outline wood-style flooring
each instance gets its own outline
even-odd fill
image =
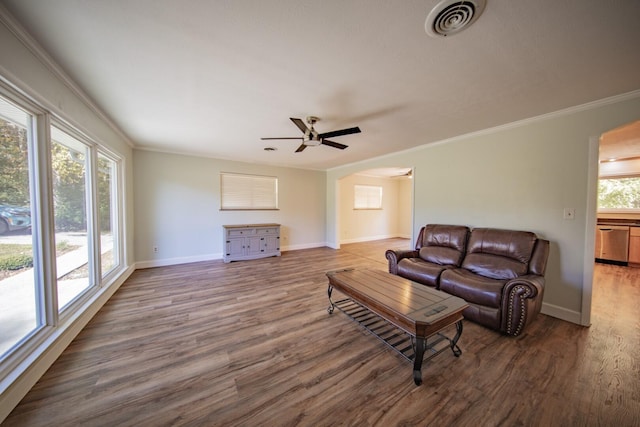
[[[384,251],[389,248],[408,248],[408,240],[392,239],[345,245],[339,250],[324,248],[285,252],[281,257],[225,264],[220,260],[136,271],[92,320],[4,422],[5,426],[326,426],[343,425],[366,426],[515,426],[639,426],[640,416],[640,270],[600,264],[596,267],[591,328],[583,327],[542,315],[519,338],[506,337],[467,321],[459,344],[463,353],[458,359],[446,351],[423,366],[423,386],[414,385],[411,364],[339,312],[328,315],[326,271],[350,267],[387,268]]]

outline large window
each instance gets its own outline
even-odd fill
[[[599,180],[598,193],[598,210],[617,210],[624,211],[635,210],[640,211],[640,177],[626,177],[624,178],[603,178]]]
[[[81,307],[83,302],[111,280],[124,269],[122,243],[120,174],[121,162],[85,135],[42,110],[34,103],[15,92],[0,81],[0,363],[0,376],[4,374],[23,359]]]
[[[117,168],[117,162],[102,153],[98,153],[98,160],[97,181],[98,201],[98,215],[100,234],[100,261],[102,277],[106,276],[112,271],[120,265],[119,249],[117,245],[114,245],[114,240],[118,234],[118,227],[117,178],[116,172]]]
[[[278,182],[276,177],[238,174],[226,173],[221,173],[220,177],[221,181],[221,210],[272,210],[278,208]]]
[[[56,247],[58,306],[60,310],[73,300],[93,284],[93,276],[89,259],[91,252],[89,235],[88,230],[90,207],[87,202],[87,191],[89,187],[87,182],[88,146],[59,128],[51,126],[51,152],[53,176],[53,191]]]

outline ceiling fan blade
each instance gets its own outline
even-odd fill
[[[362,132],[361,131],[359,127],[354,127],[350,128],[339,130],[323,133],[318,135],[318,137],[322,139],[351,134],[358,133]]]
[[[295,150],[296,153],[301,152],[307,147],[305,144],[301,144],[303,145],[300,145],[296,151]]]
[[[263,140],[301,140],[304,138],[300,137],[264,137],[259,139]]]
[[[290,118],[290,119],[305,135],[308,130],[307,126],[305,124],[301,119],[297,118]]]
[[[342,144],[327,140],[323,140],[322,139],[321,144],[329,146],[340,149],[344,149],[348,147],[347,145]]]

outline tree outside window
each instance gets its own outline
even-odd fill
[[[598,189],[598,209],[620,209],[625,210],[636,209],[640,210],[640,177],[627,177],[625,178],[616,178],[600,179]]]

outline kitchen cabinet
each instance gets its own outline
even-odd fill
[[[267,223],[269,224],[253,224],[223,225],[223,261],[227,263],[232,261],[258,259],[259,258],[281,255],[280,248],[280,224]]]
[[[629,255],[628,260],[629,264],[637,264],[634,266],[640,266],[640,227],[630,227],[629,240]]]

